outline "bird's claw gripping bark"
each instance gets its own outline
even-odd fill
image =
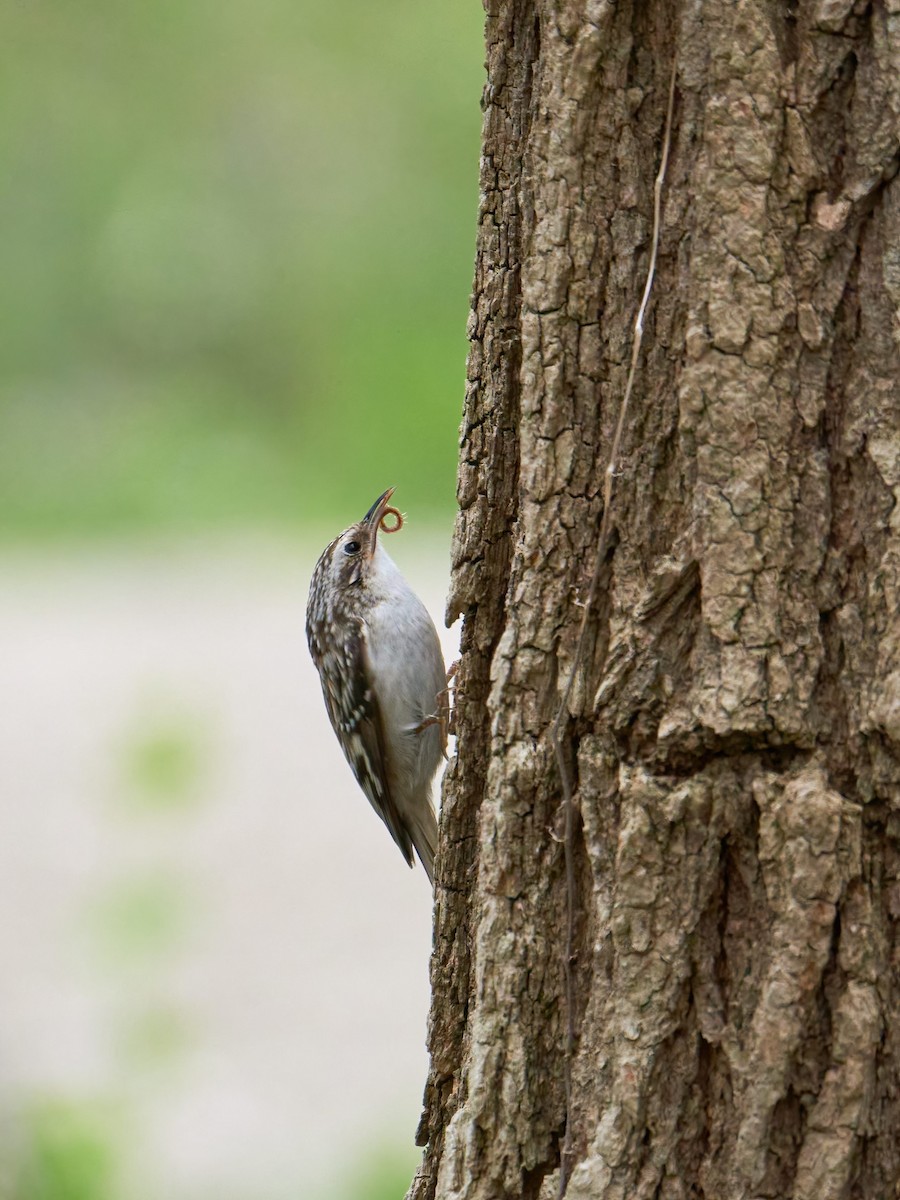
[[[451,682],[456,676],[459,665],[459,660],[455,660],[446,673],[447,687],[437,694],[436,698],[437,708],[435,712],[427,716],[417,725],[413,728],[412,732],[417,734],[434,725],[440,725],[442,732],[442,740],[445,744],[448,734],[456,736],[455,706],[451,702]],[[447,757],[446,748],[443,749],[444,757]]]

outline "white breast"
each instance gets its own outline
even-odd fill
[[[402,780],[407,784],[398,790],[410,793],[409,800],[417,799],[427,788],[441,760],[441,733],[436,725],[417,733],[412,732],[423,720],[437,711],[446,682],[445,669],[437,633],[426,607],[410,588],[394,563],[379,544],[368,589],[372,604],[366,614],[368,656],[389,750],[389,771],[395,788]]]

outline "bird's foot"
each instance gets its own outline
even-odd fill
[[[437,707],[435,712],[427,716],[412,729],[413,733],[418,734],[430,727],[437,725],[441,728],[443,753],[446,759],[446,741],[448,734],[456,735],[455,707],[451,702],[451,681],[455,678],[459,665],[458,659],[451,665],[446,674],[447,682],[447,687],[437,694],[436,699]]]

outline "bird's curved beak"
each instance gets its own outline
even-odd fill
[[[372,505],[360,523],[364,527],[372,534],[369,543],[369,551],[373,554],[380,524],[396,487],[389,487]]]
[[[376,500],[362,520],[362,524],[370,524],[377,530],[386,509],[395,490],[395,487],[390,487]]]

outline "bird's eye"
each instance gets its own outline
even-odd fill
[[[359,553],[360,549],[360,544],[356,541],[350,541],[344,545],[343,550],[346,555],[353,555]]]

